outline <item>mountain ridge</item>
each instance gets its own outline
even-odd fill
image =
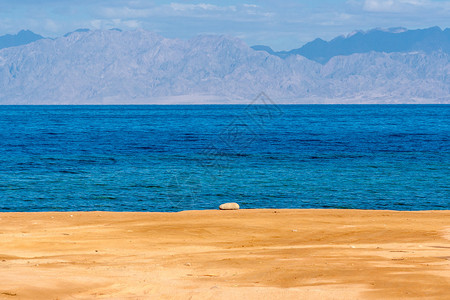
[[[301,47],[286,51],[274,51],[270,46],[262,45],[255,45],[250,47],[257,51],[263,51],[276,56],[283,58],[293,55],[301,55],[309,59],[323,64],[333,57],[341,55],[349,55],[357,53],[367,53],[371,51],[392,53],[397,52],[423,51],[428,52],[438,51],[440,50],[450,54],[450,28],[442,29],[438,26],[422,29],[409,30],[403,27],[383,28],[376,28],[365,31],[361,30],[356,30],[346,35],[341,35],[336,37],[329,41],[317,38]],[[17,46],[25,45],[41,39],[46,39],[44,37],[29,30],[22,30],[15,35],[9,34],[0,37],[0,49]],[[67,33],[61,37],[67,37],[74,33],[86,33],[94,30],[84,28],[80,28]],[[113,28],[108,30],[123,32],[117,28]]]
[[[8,34],[1,36],[0,37],[0,49],[25,45],[44,38],[43,36],[36,34],[29,30],[21,30],[21,31],[14,35]]]
[[[29,44],[0,50],[0,104],[126,104],[223,103],[245,103],[263,91],[279,103],[450,103],[450,55],[442,51],[401,53],[387,53],[373,52],[332,57],[327,63],[321,64],[299,55],[291,55],[283,59],[265,52],[252,49],[241,40],[230,36],[200,35],[189,40],[169,39],[155,33],[142,30],[131,31],[97,30],[98,31],[74,32],[69,35],[55,39],[42,39]]]
[[[442,29],[436,26],[424,29],[410,30],[401,27],[386,29],[382,29],[378,28],[367,31],[355,31],[345,36],[339,36],[328,42],[322,39],[318,38],[308,43],[299,48],[288,51],[273,51],[270,47],[262,45],[253,46],[252,48],[259,51],[265,51],[271,54],[284,58],[293,55],[301,55],[315,61],[323,64],[329,61],[333,57],[341,55],[349,55],[359,53],[367,53],[371,51],[388,53],[418,51],[431,52],[440,50],[446,53],[450,53],[450,28]]]

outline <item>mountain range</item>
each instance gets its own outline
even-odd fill
[[[19,34],[14,35],[6,34],[8,35],[0,36],[0,49],[18,46],[25,45],[44,38],[40,35],[34,33],[28,30],[23,30],[18,33]]]
[[[115,30],[78,30],[54,39],[43,38],[28,31],[22,31],[16,36],[0,37],[0,100],[0,104],[107,104],[246,103],[264,90],[277,103],[450,103],[450,90],[449,29],[431,28],[423,30],[409,30],[398,28],[387,30],[377,29],[366,32],[357,32],[328,41],[316,40],[298,49],[284,52],[275,52],[266,46],[250,47],[238,38],[221,35],[200,35],[189,40],[169,39],[155,33],[143,30],[127,31]]]
[[[339,36],[328,42],[319,38],[306,44],[300,48],[287,51],[274,52],[269,46],[258,45],[251,48],[265,52],[284,58],[293,55],[301,55],[311,60],[324,64],[329,61],[332,57],[343,55],[349,55],[357,53],[368,53],[372,51],[390,53],[420,51],[426,53],[431,53],[436,51],[440,51],[450,54],[450,28],[442,30],[438,27],[433,27],[426,29],[408,30],[404,28],[374,29],[366,32],[362,31],[357,31],[353,32],[347,36]]]

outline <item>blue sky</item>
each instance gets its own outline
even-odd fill
[[[78,0],[74,1],[56,0],[0,0],[0,35],[17,32],[22,29],[28,29],[48,37],[55,37],[79,28],[101,29],[118,28],[126,30],[138,28],[154,31],[171,38],[189,38],[198,34],[210,33],[217,34],[228,34],[242,38],[248,45],[263,44],[271,46],[276,50],[286,50],[299,47],[305,43],[319,37],[328,40],[336,36],[349,33],[355,30],[365,30],[377,27],[404,27],[412,29],[439,26],[443,28],[450,27],[450,0],[317,0],[313,1],[273,0],[218,1],[208,0],[192,1],[180,0],[166,1],[152,0]]]

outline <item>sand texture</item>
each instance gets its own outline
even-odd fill
[[[0,213],[0,299],[259,299],[450,299],[450,211],[406,212],[342,210],[271,210],[208,211],[194,211],[175,213],[52,212],[38,213]]]

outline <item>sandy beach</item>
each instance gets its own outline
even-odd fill
[[[270,210],[209,211],[193,211],[169,213],[57,212],[33,213],[0,213],[0,299],[249,299],[450,299],[450,211],[405,212],[345,210]]]

